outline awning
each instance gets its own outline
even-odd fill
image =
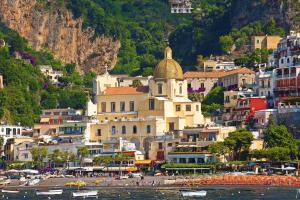
[[[136,163],[134,164],[139,165],[151,165],[152,161],[153,160],[138,160],[134,162]]]
[[[50,118],[41,118],[40,123],[48,123],[50,120]]]

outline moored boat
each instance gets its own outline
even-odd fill
[[[83,191],[73,192],[73,197],[99,197],[97,196],[98,192],[99,191],[93,190],[89,191],[88,189],[87,191]]]
[[[4,193],[19,193],[19,191],[15,190],[6,190],[2,189],[1,192]]]
[[[28,187],[29,186],[32,186],[37,185],[40,181],[40,179],[34,179],[27,182]]]
[[[59,190],[55,190],[43,191],[38,191],[37,190],[36,195],[60,195],[64,192],[63,191],[62,189],[57,189]]]
[[[185,197],[205,197],[207,195],[207,191],[201,190],[197,191],[199,190],[182,190],[180,191],[182,196]]]

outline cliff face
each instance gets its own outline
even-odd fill
[[[109,69],[114,67],[117,61],[117,56],[120,46],[120,42],[104,36],[94,38],[94,31],[90,28],[84,29],[82,26],[82,18],[73,19],[72,13],[63,8],[52,6],[52,2],[49,0],[41,5],[40,1],[32,0],[1,0],[0,7],[0,20],[10,28],[15,30],[22,36],[28,40],[32,47],[36,50],[44,49],[49,50],[58,58],[67,63],[76,63],[78,71],[81,72],[93,71],[97,73],[102,73],[107,65]]]
[[[299,29],[300,21],[300,1],[298,0],[240,0],[234,0],[232,8],[232,25],[239,28],[244,26],[250,23],[258,20],[267,21],[270,17],[274,17],[278,25],[288,29]]]

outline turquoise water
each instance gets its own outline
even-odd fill
[[[245,200],[271,200],[296,199],[296,188],[290,188],[268,187],[236,187],[219,186],[217,187],[202,187],[200,188],[207,191],[207,196],[202,198],[185,198],[181,197],[180,193],[178,188],[162,188],[158,189],[148,188],[98,188],[99,192],[99,196],[98,199],[109,200],[119,199],[130,200],[134,199],[141,200],[153,200],[151,199],[162,200],[190,199],[225,200],[234,200],[238,199]],[[24,190],[17,194],[1,194],[0,199],[21,199],[28,200],[41,199],[45,200],[49,199],[62,200],[73,199],[71,196],[72,190],[64,190],[64,193],[61,195],[48,197],[46,196],[36,196],[35,190]]]

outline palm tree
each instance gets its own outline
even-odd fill
[[[82,147],[78,147],[78,153],[80,157],[80,166],[82,166],[84,159],[88,154],[89,156],[89,151],[88,147],[84,146]]]
[[[131,157],[127,155],[120,153],[118,153],[118,154],[114,156],[114,159],[115,161],[119,161],[120,162],[119,167],[119,172],[120,176],[122,176],[122,172],[121,167],[123,163],[123,161],[129,160]]]

